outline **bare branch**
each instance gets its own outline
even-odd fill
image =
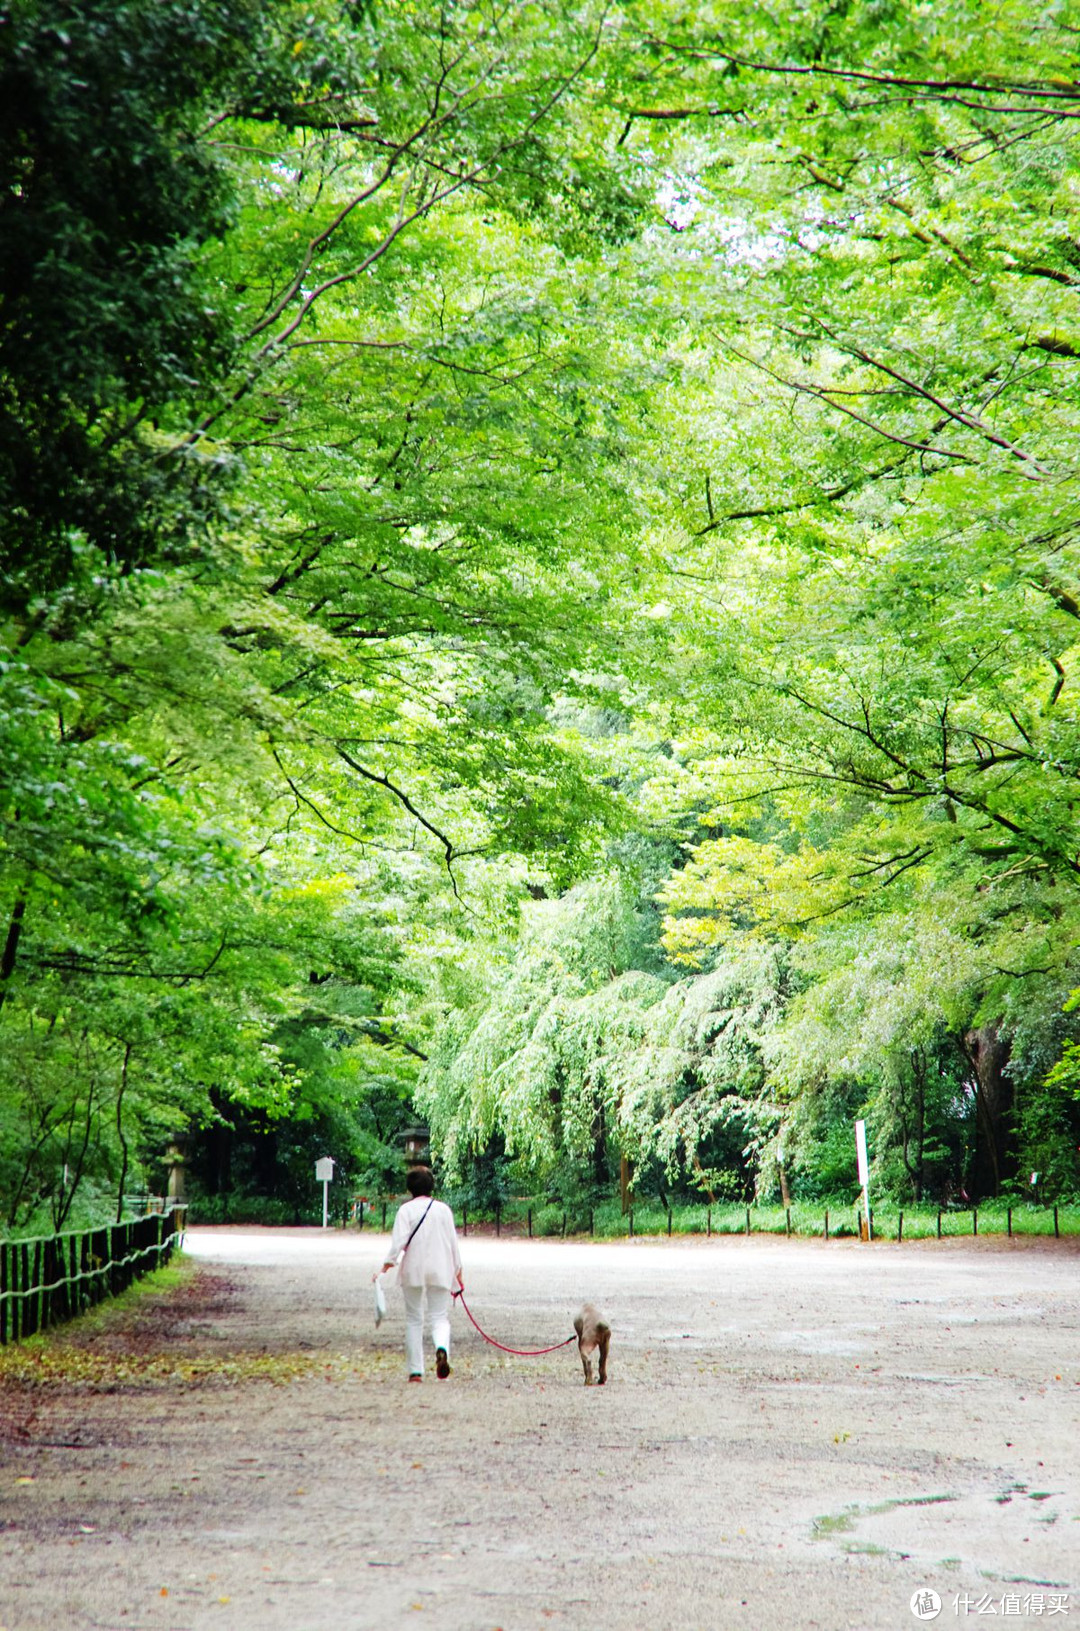
[[[297,801],[307,807],[328,830],[359,845],[362,849],[366,848],[365,840],[358,835],[337,826],[323,812],[296,784],[283,765],[276,747],[271,746],[270,752],[282,775]]]
[[[389,792],[444,848],[444,862],[456,897],[460,899],[457,882],[452,869],[454,860],[462,854],[471,853],[457,850],[451,840],[417,808],[408,795],[384,774],[371,771],[338,743],[335,748],[339,756],[361,777]]]
[[[1080,85],[1065,85],[1051,88],[1044,82],[1007,80],[933,79],[874,73],[864,70],[827,67],[821,64],[777,64],[740,57],[714,46],[700,47],[689,51],[669,41],[656,41],[677,54],[722,61],[758,72],[789,76],[820,77],[943,93],[965,91],[986,96],[1017,95],[1044,103],[1080,104]],[[1045,108],[995,108],[980,104],[969,104],[990,111],[1045,113]],[[1061,116],[1080,117],[1079,111]]]
[[[969,455],[937,446],[927,441],[917,442],[892,432],[842,403],[833,400],[827,388],[786,378],[759,360],[740,351],[721,336],[716,336],[720,344],[744,361],[765,373],[776,382],[793,391],[813,397],[867,427],[886,440],[924,454],[930,454],[967,463],[973,462]]]
[[[853,342],[846,340],[821,323],[821,328],[841,350],[883,373],[933,405],[951,419],[977,432],[995,445],[1007,451],[1020,460],[1027,463],[1042,476],[1051,476],[1049,469],[1033,456],[994,430],[976,415],[964,409],[953,408],[937,395],[890,364],[874,356]]]

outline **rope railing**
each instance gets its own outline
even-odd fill
[[[180,1208],[105,1227],[0,1243],[0,1346],[15,1342],[79,1314],[99,1302],[128,1288],[137,1277],[167,1262],[183,1233],[186,1212]]]

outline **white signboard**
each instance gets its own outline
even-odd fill
[[[328,1227],[328,1184],[332,1181],[335,1162],[332,1157],[323,1157],[316,1161],[315,1172],[317,1182],[323,1182],[323,1228]]]
[[[857,1160],[859,1181],[863,1191],[863,1200],[867,1229],[867,1241],[872,1238],[868,1192],[868,1162],[865,1120],[856,1120],[855,1127]]]

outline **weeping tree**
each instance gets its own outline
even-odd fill
[[[698,976],[683,978],[656,958],[657,910],[634,877],[612,870],[570,890],[560,900],[525,906],[520,943],[503,968],[447,1019],[436,1036],[418,1093],[451,1178],[461,1180],[473,1159],[497,1138],[523,1184],[547,1186],[559,1197],[613,1192],[622,1160],[632,1163],[637,1191],[729,1197],[755,1191],[775,1158],[775,1136],[781,1119],[764,1069],[762,1047],[782,1010],[789,985],[783,959],[771,948],[755,947]]]

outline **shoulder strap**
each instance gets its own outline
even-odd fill
[[[434,1202],[434,1197],[430,1197],[428,1204],[416,1225],[414,1226],[398,1260],[399,1266],[413,1239],[425,1220]]]

